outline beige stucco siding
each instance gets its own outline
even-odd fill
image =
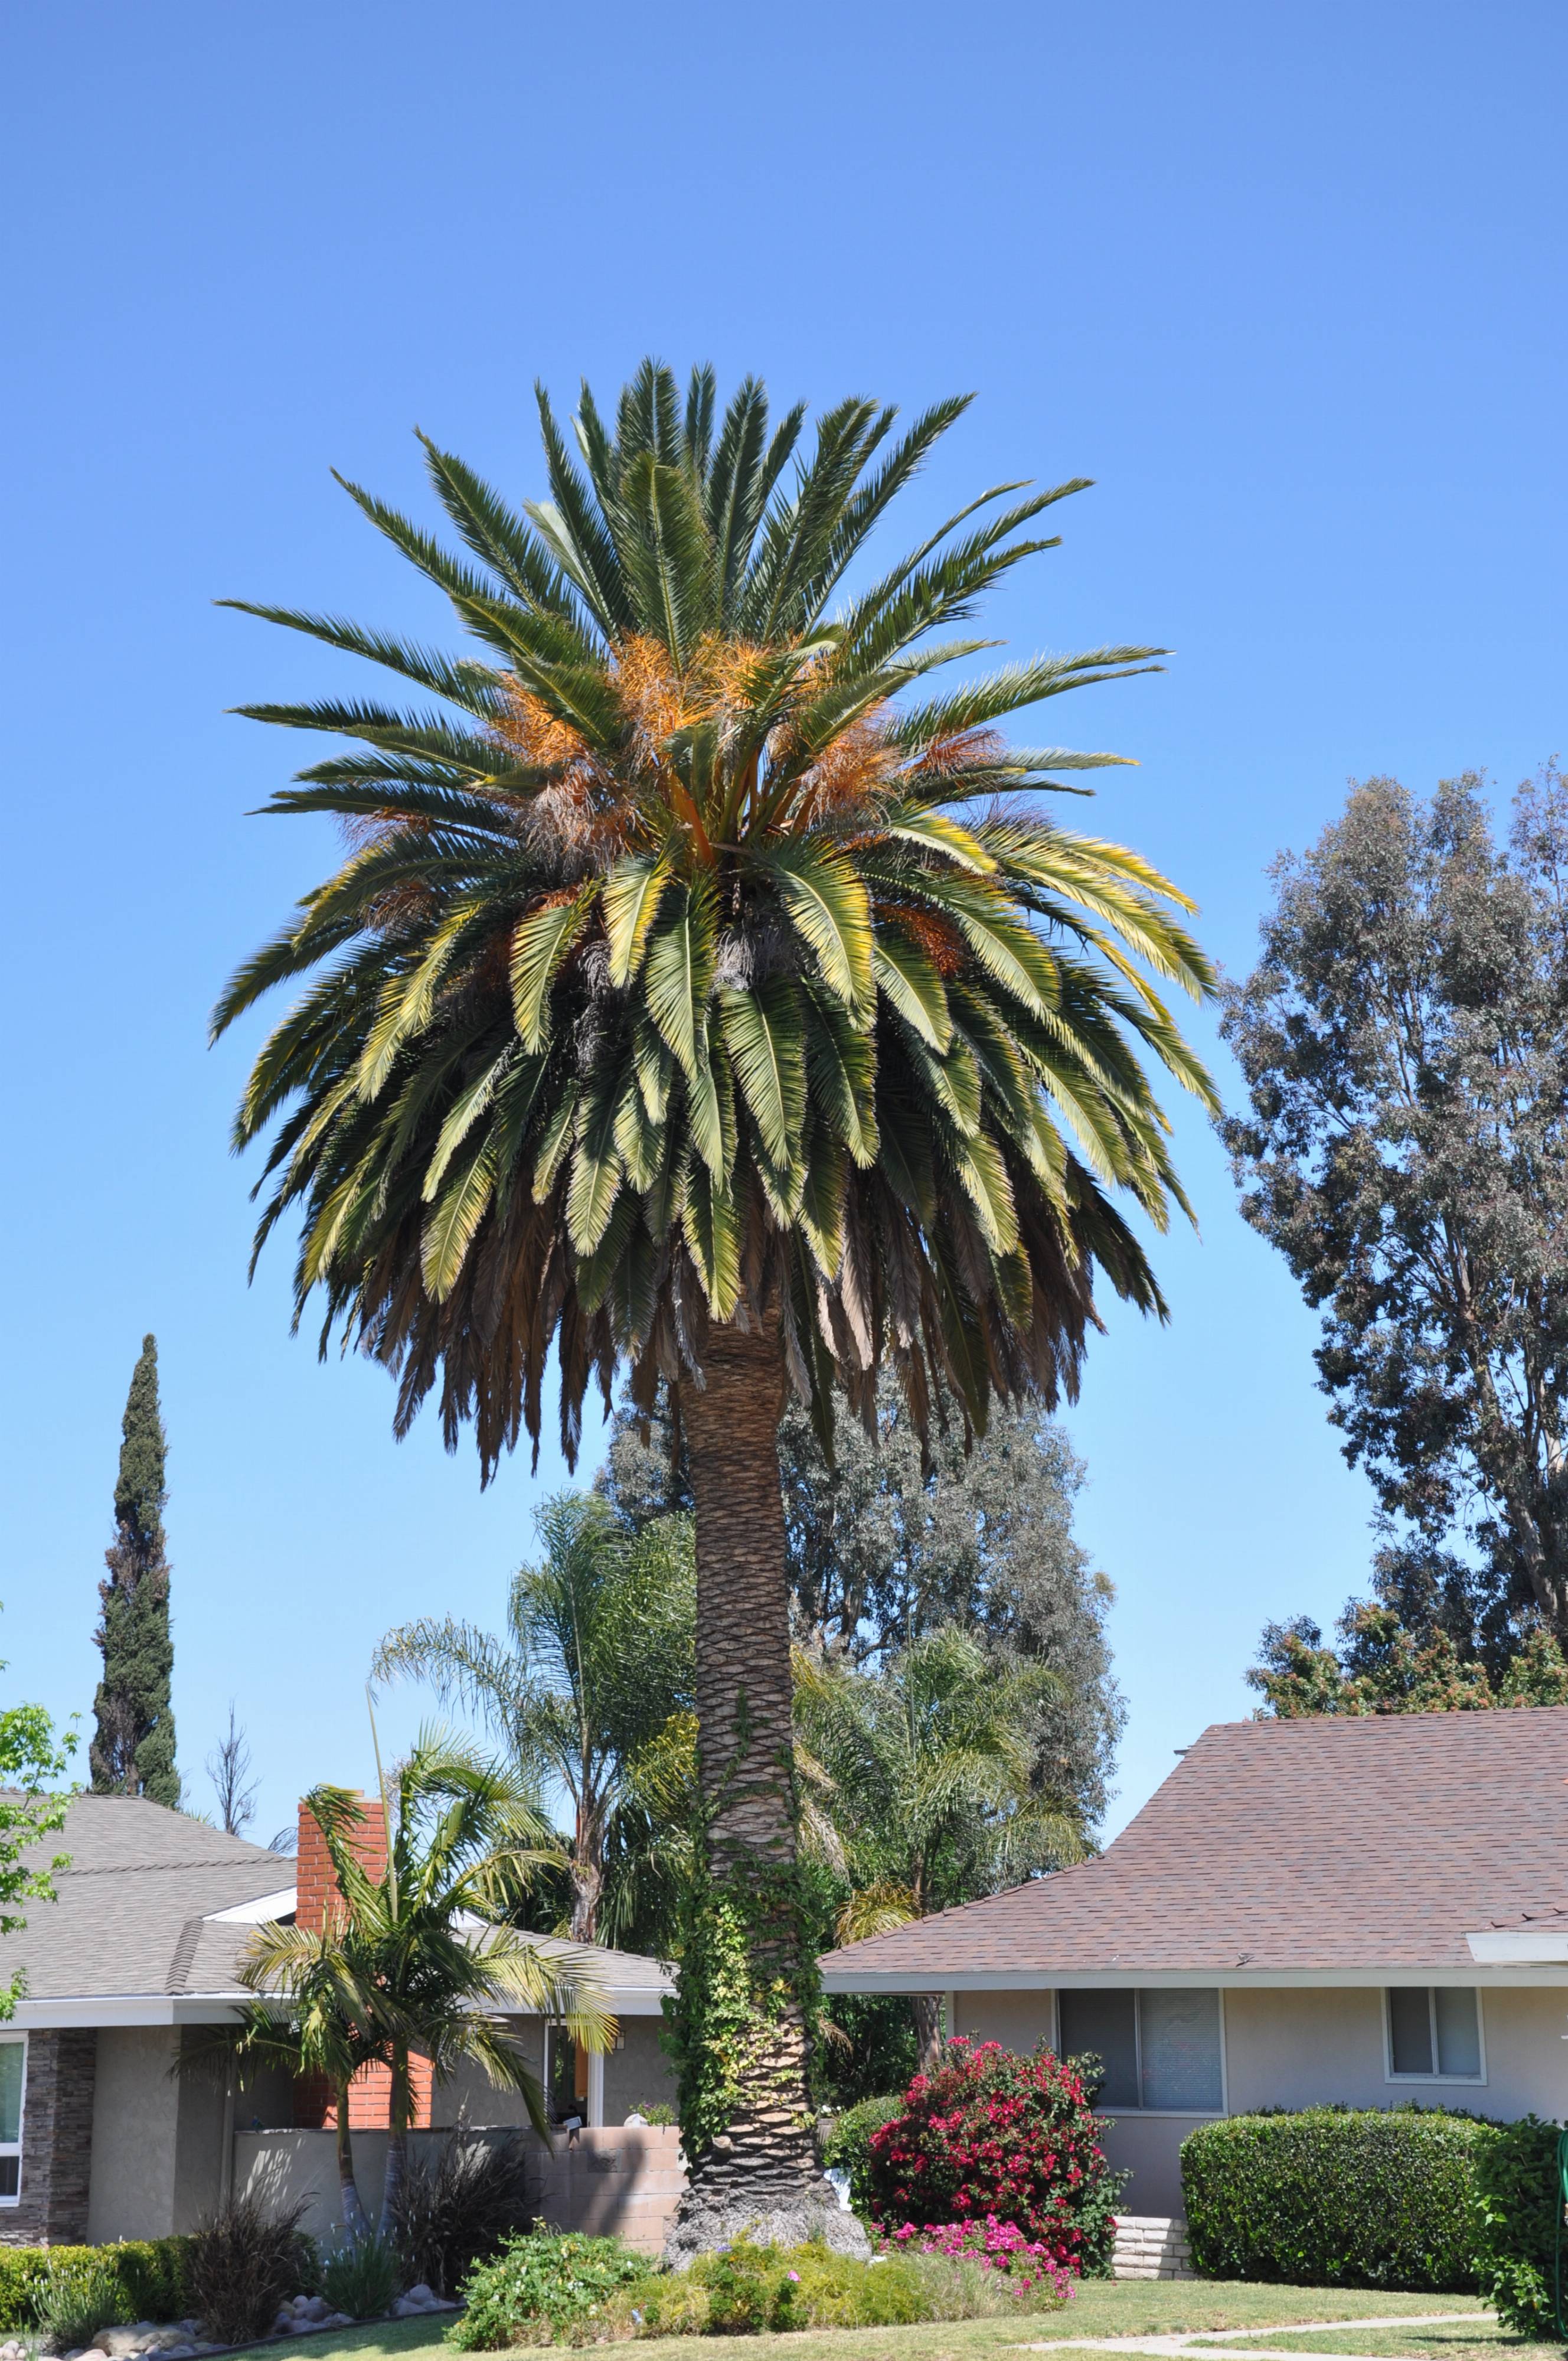
[[[1332,2103],[1377,2109],[1414,2100],[1510,2119],[1533,2112],[1558,2121],[1568,2115],[1568,1992],[1559,1988],[1498,1987],[1479,1990],[1486,2072],[1482,2081],[1388,2080],[1386,2070],[1383,1992],[1377,1988],[1236,1988],[1223,1992],[1222,2015],[1227,2103],[1230,2113]],[[1179,2155],[1181,2141],[1202,2117],[1166,2116],[1124,2110],[1108,2125],[1103,2143],[1109,2162],[1132,2175],[1124,2202],[1129,2212],[1165,2215],[1182,2210]],[[1024,2052],[1053,2036],[1055,1997],[1050,1991],[1004,1991],[955,1995],[955,2030]]]
[[[107,2027],[98,2030],[88,2224],[88,2238],[94,2243],[188,2231],[217,2203],[222,2181],[225,2106],[222,2090],[208,2075],[173,2075],[170,2070],[181,2035],[172,2027]]]
[[[673,2066],[661,2046],[663,2019],[628,2015],[620,2021],[620,2046],[606,2055],[604,2061],[604,2122],[607,2126],[621,2125],[629,2113],[654,2104],[669,2106],[675,2103],[676,2086]]]
[[[166,2235],[173,2227],[179,2115],[178,2091],[170,2075],[176,2035],[170,2027],[101,2028],[98,2035],[88,2235],[92,2243]]]

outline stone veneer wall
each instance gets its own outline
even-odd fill
[[[28,2032],[19,2201],[0,2210],[0,2245],[45,2245],[82,2243],[87,2235],[97,2036],[95,2030],[36,2029]]]

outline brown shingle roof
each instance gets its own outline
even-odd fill
[[[857,1989],[862,1977],[933,1987],[992,1973],[1051,1980],[1055,1974],[1472,1968],[1466,1933],[1568,1915],[1568,1707],[1365,1718],[1254,1721],[1211,1726],[1103,1857],[827,1955],[820,1964],[836,1989]]]

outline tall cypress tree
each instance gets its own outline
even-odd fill
[[[116,1536],[106,1554],[108,1578],[100,1583],[101,1618],[94,1638],[104,1656],[104,1673],[94,1701],[96,1730],[90,1752],[93,1792],[138,1795],[173,1808],[180,1805],[181,1784],[175,1767],[175,1731],[170,1696],[173,1654],[169,1607],[170,1581],[163,1532],[166,1441],[159,1407],[156,1339],[148,1334],[132,1376],[125,1414],[115,1504]]]

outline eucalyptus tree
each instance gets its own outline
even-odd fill
[[[667,369],[646,362],[607,417],[585,387],[571,431],[539,396],[548,497],[515,510],[455,456],[426,442],[432,482],[462,552],[352,484],[363,512],[450,601],[469,644],[453,656],[330,616],[247,604],[247,610],[379,664],[439,701],[415,709],[350,697],[245,707],[259,721],[346,741],[271,799],[278,813],[336,816],[350,834],[348,857],[234,978],[214,1016],[220,1033],[277,985],[310,982],[258,1055],[236,1126],[240,1146],[271,1134],[258,1237],[298,1216],[297,1302],[397,1374],[400,1433],[433,1390],[449,1444],[471,1422],[486,1477],[525,1430],[537,1444],[553,1353],[568,1462],[593,1381],[608,1404],[620,1364],[640,1406],[668,1382],[688,1449],[697,1530],[699,1750],[717,1934],[682,1961],[683,2114],[695,2169],[681,2237],[721,2236],[727,2218],[808,2203],[817,2188],[805,2069],[810,1991],[795,1883],[787,1565],[773,1435],[791,1390],[830,1429],[836,1390],[867,1418],[888,1363],[921,1425],[941,1385],[980,1430],[993,1395],[1056,1397],[1077,1383],[1099,1275],[1143,1310],[1164,1312],[1158,1285],[1123,1203],[1158,1226],[1183,1202],[1150,1065],[1210,1101],[1212,1088],[1158,994],[1162,981],[1204,995],[1212,972],[1179,917],[1187,902],[1137,854],[1047,819],[1039,794],[1120,757],[1006,743],[996,724],[1043,699],[1147,669],[1159,650],[1123,645],[1009,664],[942,688],[929,675],[992,644],[960,629],[982,591],[1054,540],[1031,529],[1081,483],[991,486],[877,574],[863,562],[871,536],[966,401],[940,401],[897,435],[893,410],[853,397],[822,413],[807,449],[801,406],[773,424],[762,386],[747,379],[719,417],[712,371],[696,371],[684,403]],[[718,1990],[751,1993],[749,2031],[715,2016]]]
[[[1343,812],[1305,856],[1279,859],[1257,968],[1227,992],[1223,1030],[1244,1071],[1251,1104],[1223,1126],[1246,1219],[1278,1248],[1323,1325],[1316,1364],[1348,1461],[1362,1467],[1413,1565],[1467,1530],[1489,1581],[1487,1653],[1541,1622],[1568,1642],[1568,785],[1551,764],[1518,794],[1507,842],[1497,841],[1479,776],[1443,781],[1425,804],[1387,777],[1354,785]]]
[[[389,1631],[375,1653],[372,1677],[416,1676],[429,1683],[441,1699],[477,1715],[506,1748],[515,1772],[532,1791],[556,1785],[565,1795],[574,1824],[565,1845],[571,1938],[581,1944],[601,1939],[601,1915],[618,1933],[640,1916],[634,1885],[656,1869],[641,1760],[674,1717],[691,1713],[694,1698],[695,1572],[689,1519],[669,1516],[633,1537],[598,1495],[561,1493],[545,1503],[536,1521],[545,1557],[520,1571],[511,1583],[504,1637],[454,1618],[424,1618]]]

